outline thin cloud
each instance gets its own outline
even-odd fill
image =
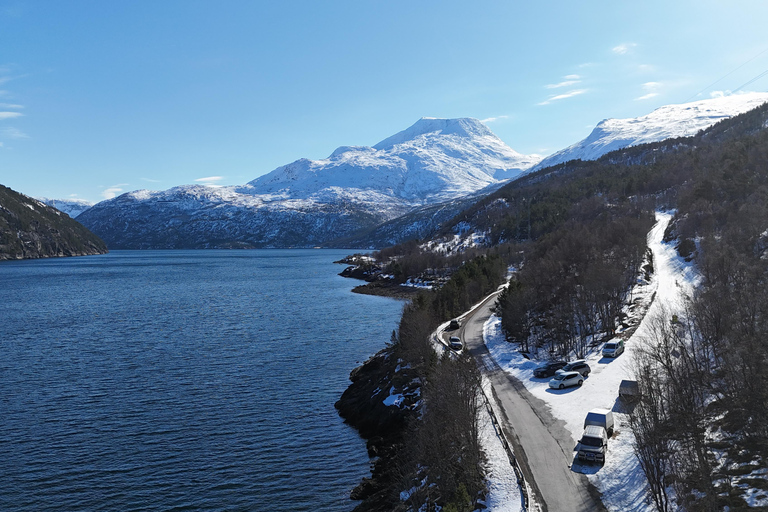
[[[17,128],[11,127],[7,127],[0,130],[0,136],[13,139],[27,139],[30,137],[25,133]]]
[[[571,86],[577,84],[581,82],[580,80],[565,80],[567,81],[563,81],[556,84],[548,84],[544,87],[548,89],[553,89]]]
[[[656,91],[663,85],[659,82],[647,82],[641,85],[643,90],[647,91],[645,95],[635,98],[635,101],[640,101],[650,99],[655,97],[660,94]]]
[[[193,181],[204,183],[202,184],[209,185],[215,185],[215,183],[224,179],[224,177],[220,176],[209,176],[211,177],[207,177],[196,179]]]
[[[565,76],[563,81],[555,84],[550,84],[544,86],[548,89],[553,89],[571,86],[577,84],[581,82],[581,77],[575,74],[571,74]]]
[[[23,114],[18,112],[4,111],[0,111],[0,120],[5,119],[10,119],[19,117],[23,116]]]
[[[148,178],[139,178],[143,181],[149,182],[152,183],[159,183],[162,181]]]
[[[506,119],[510,116],[504,115],[500,115],[502,116],[491,117],[484,119],[481,120],[482,123],[491,123],[502,119]]]
[[[537,105],[545,105],[549,104],[554,101],[570,98],[587,92],[587,89],[576,89],[578,90],[573,90],[566,93],[552,96],[546,100]]]
[[[0,103],[0,108],[13,109],[23,109],[24,107],[23,105],[6,103]]]
[[[129,185],[126,183],[121,183],[123,184],[118,184],[107,188],[102,191],[101,194],[104,199],[111,199],[124,192],[123,186],[124,187]]]
[[[635,43],[625,43],[616,46],[612,48],[612,52],[618,55],[623,55],[629,52],[630,49],[638,45]]]
[[[123,192],[123,189],[119,187],[111,187],[104,190],[103,190],[101,194],[104,199],[111,199],[115,197]]]

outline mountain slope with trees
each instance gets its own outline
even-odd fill
[[[103,241],[79,223],[60,211],[41,202],[0,185],[0,260],[92,255],[107,253],[107,248]]]
[[[608,337],[622,322],[621,306],[635,278],[654,271],[645,251],[645,238],[657,208],[677,208],[667,239],[675,241],[680,254],[696,261],[705,281],[691,302],[687,318],[672,318],[637,371],[643,396],[633,416],[633,431],[638,441],[638,455],[659,510],[708,511],[743,508],[768,485],[763,472],[768,451],[768,416],[765,331],[768,246],[768,105],[724,121],[692,137],[674,139],[623,149],[591,162],[574,161],[531,173],[488,195],[444,225],[434,238],[395,246],[371,255],[383,275],[399,281],[426,279],[438,269],[450,280],[407,308],[395,339],[402,344],[404,327],[413,317],[433,320],[413,322],[411,349],[390,361],[400,367],[411,364],[410,352],[425,360],[432,349],[426,339],[433,326],[461,312],[468,290],[482,290],[487,277],[462,271],[477,262],[495,258],[502,269],[511,264],[518,270],[498,305],[507,339],[524,350],[534,343],[562,357],[578,355],[589,339]],[[478,490],[467,481],[438,496],[421,496],[420,501],[455,506],[459,488]],[[430,428],[416,417],[408,421],[408,439],[419,439],[418,430]],[[389,479],[390,493],[407,489],[406,481]],[[429,457],[421,458],[421,472],[429,468]],[[424,393],[422,406],[430,411],[429,396]],[[365,366],[355,378],[364,383]],[[392,449],[401,454],[407,442]]]

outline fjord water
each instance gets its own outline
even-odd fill
[[[118,251],[99,256],[0,263],[0,287],[3,297],[0,330],[0,510],[195,510],[346,511],[354,507],[348,493],[370,469],[364,443],[353,429],[343,424],[332,405],[347,386],[349,371],[384,345],[397,321],[403,304],[395,300],[350,293],[356,283],[336,275],[342,268],[332,263],[347,251],[319,250],[263,250],[255,251]]]

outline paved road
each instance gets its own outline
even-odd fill
[[[570,468],[574,454],[573,440],[561,421],[554,419],[543,401],[531,395],[520,381],[506,373],[493,361],[483,341],[483,325],[490,316],[496,297],[492,297],[466,317],[459,332],[467,348],[477,361],[492,384],[498,411],[502,412],[499,419],[521,467],[522,471],[534,494],[534,500],[543,512],[582,512],[605,511],[596,490],[583,474],[572,472]]]

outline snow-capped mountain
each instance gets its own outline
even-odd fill
[[[160,192],[136,191],[99,203],[79,216],[78,220],[102,237],[111,248],[292,247],[316,246],[369,229],[420,207],[462,197],[518,176],[538,162],[539,157],[522,155],[512,150],[477,119],[443,119],[423,118],[407,129],[371,147],[343,146],[322,160],[301,159],[277,169],[243,186],[214,188],[199,186],[183,186]]]
[[[83,212],[93,206],[93,203],[84,200],[74,199],[61,200],[57,199],[41,198],[37,199],[47,205],[51,206],[67,214],[72,218],[75,218]]]
[[[412,203],[429,204],[470,194],[490,185],[517,177],[539,161],[540,157],[522,155],[511,149],[478,120],[469,118],[455,119],[422,118],[409,128],[386,139],[372,147],[344,146],[337,149],[328,158],[321,160],[300,159],[258,178],[238,192],[284,198],[300,199],[314,197],[322,200],[340,197],[378,201],[383,197],[392,197]]]
[[[540,169],[575,159],[588,160],[595,160],[601,156],[614,150],[646,143],[656,142],[671,138],[690,136],[724,119],[749,111],[768,101],[768,93],[745,93],[674,105],[663,106],[644,116],[626,119],[607,119],[599,123],[593,130],[588,137],[545,158],[535,166],[534,170]]]

